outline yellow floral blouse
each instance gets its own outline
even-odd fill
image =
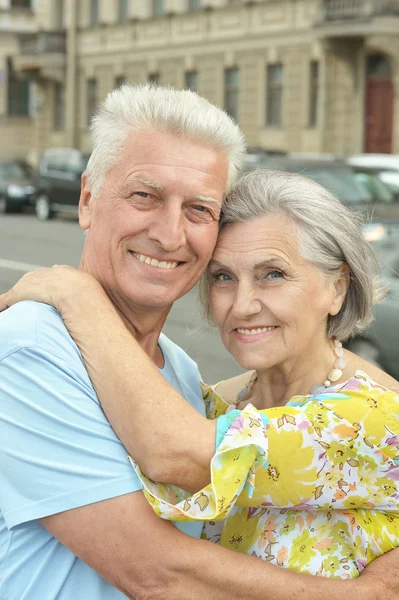
[[[352,578],[357,576],[371,560],[399,545],[399,396],[375,383],[363,372],[357,371],[355,376],[345,383],[331,387],[315,396],[295,396],[285,406],[259,411],[249,404],[242,411],[234,410],[211,388],[203,386],[208,418],[218,418],[216,452],[211,463],[211,483],[201,491],[191,494],[173,486],[156,483],[146,478],[132,459],[132,463],[141,480],[146,498],[158,516],[169,520],[205,521],[203,537],[230,549],[256,556],[277,565],[304,573],[339,578]]]

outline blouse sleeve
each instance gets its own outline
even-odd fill
[[[315,397],[296,397],[285,406],[259,411],[249,404],[242,411],[234,410],[218,417],[216,451],[211,462],[211,483],[194,495],[169,485],[155,483],[147,478],[132,459],[132,463],[142,483],[144,494],[158,516],[173,520],[220,520],[226,518],[233,506],[262,507],[277,507],[283,509],[319,510],[365,508],[389,511],[398,510],[399,502],[399,397],[392,392],[374,386],[370,380],[364,379],[340,388],[336,386]]]

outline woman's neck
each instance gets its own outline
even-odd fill
[[[297,395],[309,395],[312,388],[317,385],[322,385],[332,368],[335,358],[332,341],[325,339],[301,352],[301,356],[293,360],[289,360],[265,370],[258,371],[250,395],[250,401],[259,409],[263,409],[285,405],[290,398]]]

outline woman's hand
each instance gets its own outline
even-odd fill
[[[66,306],[81,302],[87,302],[87,293],[92,294],[102,289],[99,283],[90,275],[74,268],[70,266],[60,266],[56,265],[51,268],[42,268],[27,273],[7,292],[0,296],[0,312],[19,302],[26,300],[31,300],[51,305],[57,309],[61,314]]]

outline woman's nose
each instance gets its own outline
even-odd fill
[[[233,306],[233,312],[236,318],[241,318],[245,319],[260,313],[262,309],[262,304],[260,300],[257,296],[257,290],[251,285],[239,285],[235,295]]]

